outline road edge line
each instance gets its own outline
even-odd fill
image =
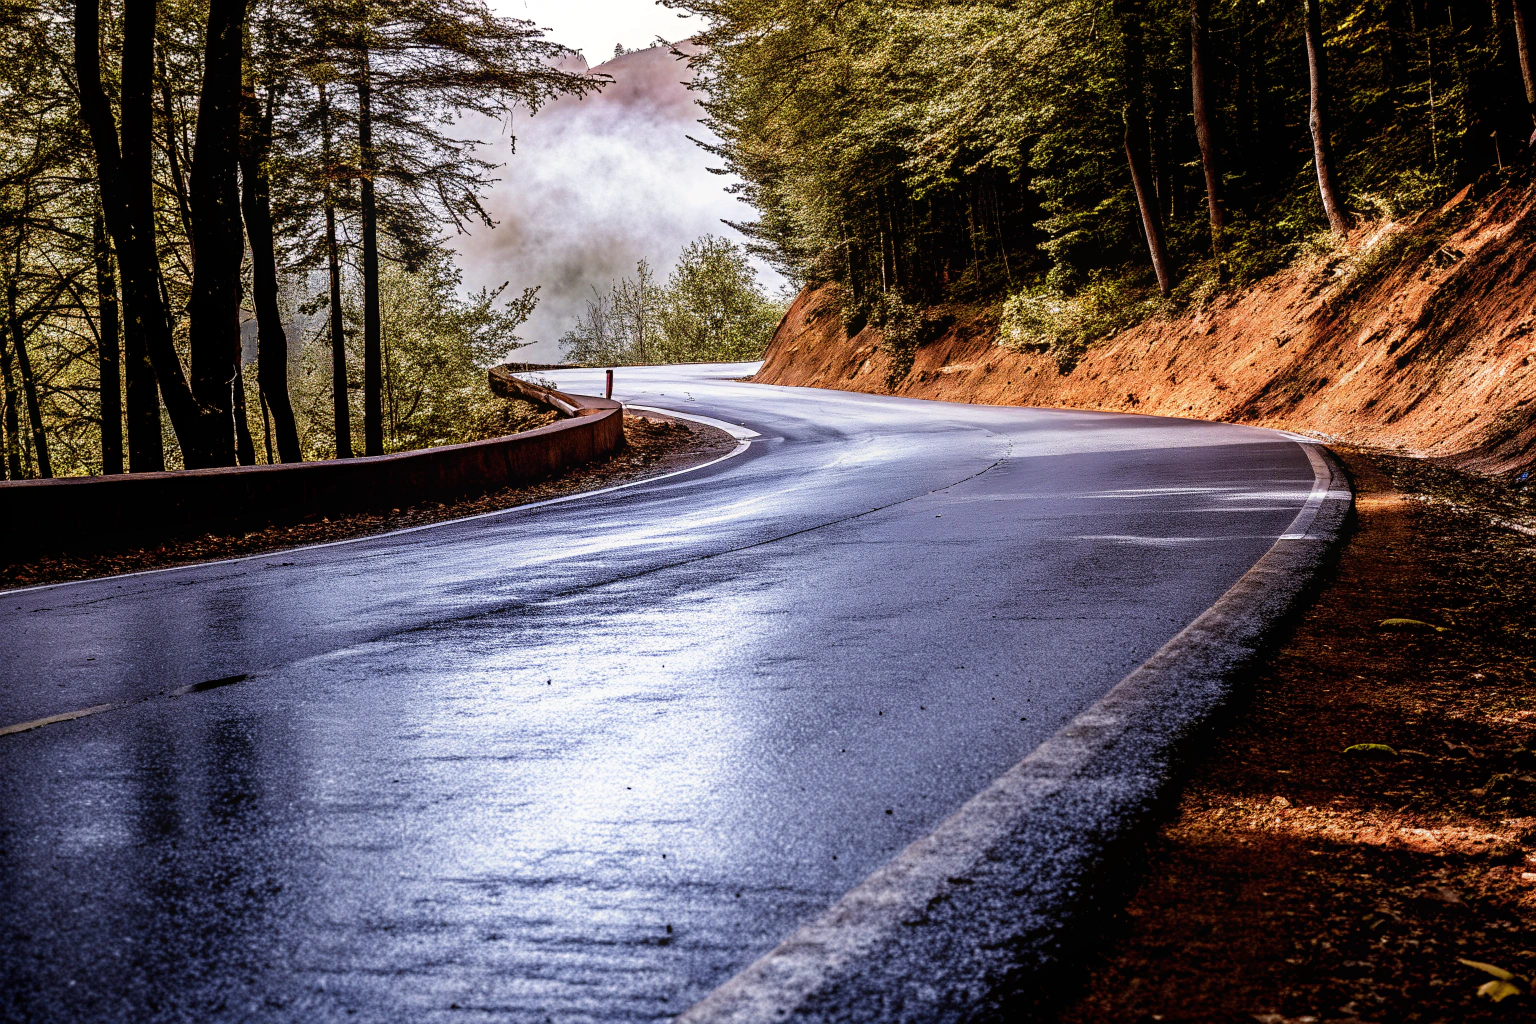
[[[287,554],[355,544],[451,526],[476,520],[502,516],[615,492],[700,471],[740,455],[751,447],[751,440],[737,439],[736,448],[702,463],[619,484],[479,513],[381,532],[293,546],[205,561],[196,561],[109,575],[88,577],[0,590],[0,599],[31,592],[230,564],[262,558],[272,558]],[[667,412],[682,419],[697,420],[695,416]]]
[[[1180,763],[1200,730],[1231,695],[1239,673],[1261,653],[1277,629],[1298,609],[1341,541],[1354,500],[1343,464],[1320,444],[1299,442],[1315,472],[1307,502],[1272,546],[1221,598],[1103,696],[945,820],[843,896],[837,903],[674,1018],[678,1024],[761,1024],[768,1021],[966,1022],[1032,1003],[1046,969],[1063,962],[1064,952],[1084,939],[1069,926],[1116,888],[1094,880],[1115,873],[1115,855],[1153,824],[1178,782]]]

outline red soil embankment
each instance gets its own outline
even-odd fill
[[[1440,209],[1411,222],[1362,225],[1334,255],[1300,262],[1244,290],[1226,293],[1172,318],[1156,318],[1092,346],[1077,365],[1064,374],[1050,354],[1013,351],[997,344],[997,326],[987,311],[947,310],[955,324],[917,349],[914,366],[891,394],[942,400],[1131,412],[1239,422],[1310,432],[1357,444],[1452,460],[1462,468],[1496,474],[1527,466],[1536,458],[1536,244],[1536,186],[1521,183],[1475,201],[1465,191]],[[850,338],[842,326],[836,285],[804,290],[792,305],[767,351],[757,382],[886,393],[887,360],[877,328],[867,327]]]

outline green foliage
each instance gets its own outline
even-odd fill
[[[706,235],[688,244],[681,252],[662,299],[660,319],[664,359],[669,362],[728,361],[752,360],[761,357],[783,314],[783,308],[763,294],[745,251],[728,239]]]
[[[895,290],[917,303],[1025,295],[1012,305],[1017,329],[1067,356],[1127,317],[1147,314],[1138,279],[1147,258],[1124,154],[1125,113],[1135,98],[1147,112],[1156,199],[1186,301],[1220,288],[1210,239],[1201,159],[1190,115],[1189,10],[1186,0],[948,0],[665,0],[704,15],[711,26],[694,61],[725,167],[741,175],[759,219],[745,226],[759,251],[796,280],[845,284],[850,322],[859,322],[875,296]],[[1402,219],[1520,153],[1529,130],[1507,5],[1468,0],[1434,0],[1409,12],[1406,0],[1339,0],[1324,4],[1334,146],[1350,203],[1366,217]],[[1324,228],[1307,126],[1308,84],[1300,6],[1255,0],[1213,0],[1208,67],[1224,181],[1230,285],[1258,279],[1297,255]],[[1126,64],[1126,24],[1141,38],[1146,66],[1137,95]]]
[[[887,388],[894,390],[911,371],[915,360],[916,351],[921,340],[924,323],[921,307],[907,301],[895,290],[880,296],[871,304],[868,321],[881,331],[880,349],[887,354],[889,361],[886,374]]]
[[[1063,372],[1070,372],[1090,345],[1150,316],[1162,304],[1154,286],[1129,284],[1125,276],[1096,274],[1084,287],[1069,295],[1045,286],[1017,292],[1003,303],[999,317],[999,344],[1018,351],[1047,352],[1053,356]]]
[[[635,279],[625,278],[613,283],[605,294],[593,287],[593,299],[587,302],[585,313],[577,317],[572,327],[560,340],[566,361],[587,365],[649,364],[661,361],[660,313],[664,297],[647,260],[638,261]]]
[[[729,240],[707,234],[684,247],[665,287],[658,284],[647,260],[639,261],[635,278],[614,282],[605,294],[594,288],[594,296],[561,341],[566,360],[591,365],[611,365],[750,360],[760,358],[783,314],[783,306],[770,300],[763,292],[744,250]]]
[[[482,439],[505,431],[509,404],[489,392],[485,373],[490,366],[505,361],[510,352],[525,343],[514,333],[536,307],[536,287],[508,300],[502,297],[507,286],[461,295],[461,273],[446,254],[441,254],[412,272],[396,261],[386,261],[381,268],[380,296],[385,367],[384,418],[386,451],[401,451]],[[306,458],[335,457],[330,347],[319,337],[303,349],[291,388]],[[347,336],[354,443],[361,448],[362,331],[350,330]],[[355,281],[343,297],[348,322],[361,323],[362,289]]]

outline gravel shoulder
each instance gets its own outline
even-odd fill
[[[1063,1024],[1111,1021],[1405,1022],[1532,1020],[1536,1010],[1526,979],[1536,972],[1536,651],[1536,539],[1514,527],[1529,519],[1529,498],[1419,461],[1348,449],[1339,451],[1356,480],[1358,524],[1330,580],[1288,639],[1253,671],[1239,702],[1192,775],[1172,816],[1151,841],[1125,904],[1086,963],[1057,1019]],[[1478,990],[1495,978],[1461,960],[1489,964],[1514,974],[1516,994],[1496,1003]]]
[[[275,526],[239,535],[206,535],[147,548],[103,554],[53,557],[0,568],[0,588],[38,585],[216,560],[369,535],[454,519],[623,484],[699,465],[732,451],[738,442],[722,429],[650,413],[643,416],[625,414],[626,445],[610,457],[531,486],[511,488],[454,503],[430,503],[377,513],[328,518],[290,526]]]

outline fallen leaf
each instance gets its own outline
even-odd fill
[[[1492,980],[1481,985],[1477,990],[1477,994],[1488,998],[1497,1003],[1508,997],[1521,995],[1523,990],[1508,981]]]
[[[1397,751],[1388,745],[1377,743],[1357,743],[1344,749],[1343,753],[1357,756],[1398,757]]]
[[[1459,963],[1492,976],[1495,980],[1484,983],[1476,990],[1479,996],[1486,997],[1497,1003],[1508,997],[1523,995],[1523,990],[1516,982],[1529,984],[1528,979],[1514,974],[1506,969],[1487,963],[1458,958]]]
[[[1382,620],[1378,623],[1378,627],[1384,629],[1417,632],[1437,632],[1442,633],[1450,631],[1447,627],[1439,626],[1417,619],[1393,617]]]

